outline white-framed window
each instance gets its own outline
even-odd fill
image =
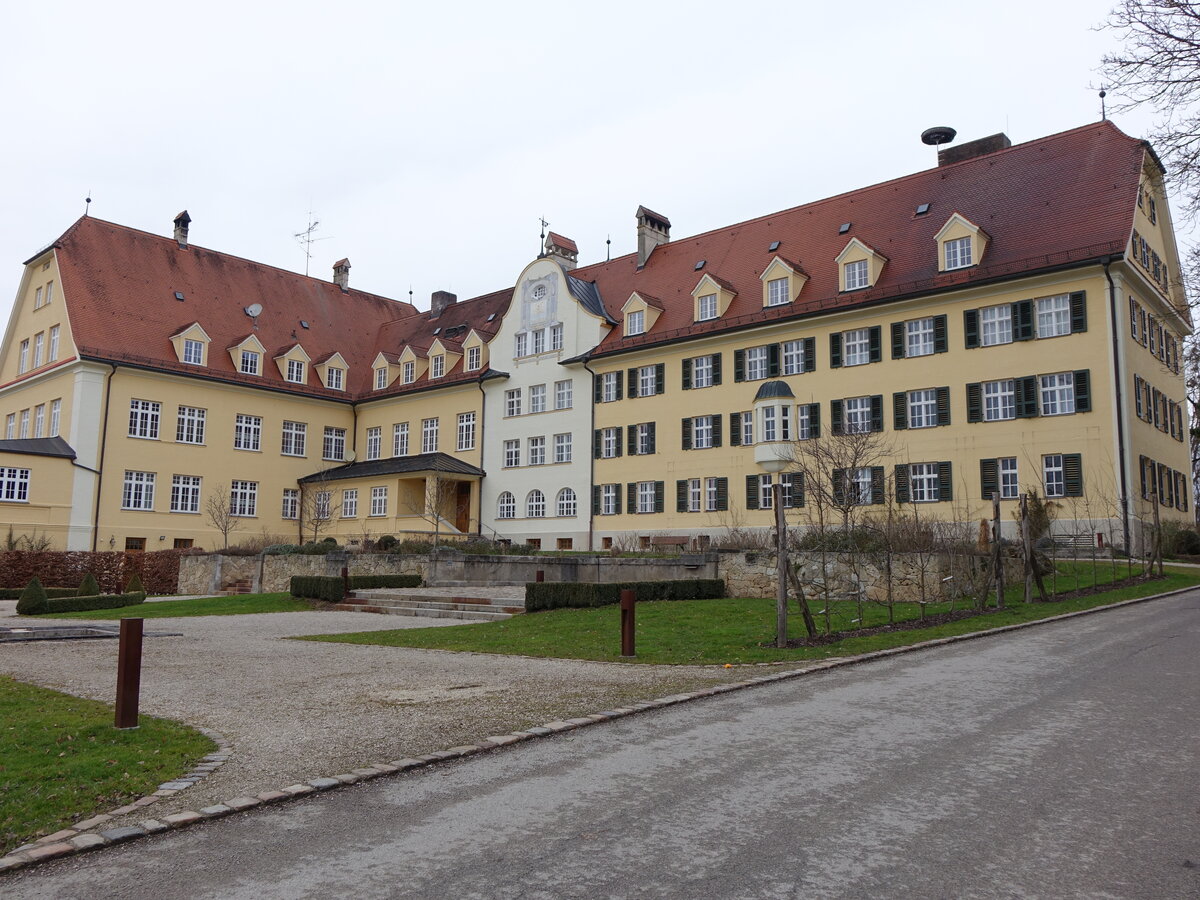
[[[602,374],[601,379],[602,390],[601,393],[601,402],[612,402],[617,400],[617,393],[619,372],[609,372]]]
[[[305,363],[301,360],[288,359],[287,362],[287,371],[286,380],[295,383],[304,383],[306,379],[305,374]]]
[[[546,440],[544,436],[537,436],[528,438],[528,457],[529,465],[544,465],[546,461]]]
[[[39,438],[43,437],[45,422],[45,404],[40,404],[35,407],[34,414],[34,437]]]
[[[568,487],[561,489],[557,497],[556,512],[559,517],[573,517],[577,515],[577,495],[573,489]]]
[[[61,399],[56,399],[51,402],[49,432],[50,437],[58,436],[60,431],[61,411],[62,402]]]
[[[546,507],[545,496],[541,490],[534,489],[527,495],[526,504],[526,517],[531,518],[540,518],[545,516]]]
[[[366,431],[366,460],[376,460],[382,457],[382,430],[381,426],[370,427]]]
[[[157,439],[159,435],[160,414],[161,404],[157,402],[134,399],[130,401],[130,410],[128,436],[137,438],[150,439]]]
[[[618,454],[618,450],[620,446],[620,435],[621,429],[618,427],[609,427],[602,430],[601,454],[603,458],[615,458]]]
[[[849,291],[869,287],[869,266],[867,260],[859,260],[844,264],[844,272],[845,290]]]
[[[242,374],[254,375],[256,376],[260,374],[260,359],[261,355],[255,351],[242,349],[240,363],[240,370]]]
[[[549,350],[554,351],[563,349],[563,325],[559,323],[551,326],[549,330]]]
[[[42,286],[38,286],[35,291],[35,297],[33,307],[35,310],[41,308],[43,305],[43,293],[44,289]],[[1140,200],[1140,193],[1139,198]]]
[[[654,395],[657,391],[656,366],[651,365],[639,367],[637,371],[638,383],[638,396],[642,397]]]
[[[33,369],[42,365],[43,354],[45,345],[45,332],[39,332],[34,336],[33,359]]]
[[[910,497],[913,502],[933,502],[939,500],[939,488],[938,467],[936,463],[921,463],[910,465],[909,477],[910,481]]]
[[[330,460],[343,460],[345,455],[346,429],[326,426],[323,435],[323,459]]]
[[[981,345],[988,346],[1010,343],[1013,339],[1012,324],[1012,304],[1002,304],[997,306],[987,307],[980,310],[981,336]]]
[[[344,370],[339,367],[326,367],[326,387],[333,390],[344,390]]]
[[[692,446],[696,449],[704,449],[713,447],[713,415],[692,417]]]
[[[506,417],[519,416],[522,414],[522,389],[514,389],[506,390],[505,395],[505,413]]]
[[[357,518],[358,489],[345,489],[343,492],[341,518]]]
[[[573,449],[572,442],[572,434],[568,433],[554,435],[554,463],[568,463],[572,461]]]
[[[925,428],[937,426],[938,422],[936,395],[936,389],[921,389],[923,390],[909,391],[907,399],[907,424],[909,428]]]
[[[870,431],[871,425],[871,397],[856,397],[846,399],[844,403],[844,430],[846,434],[863,433]]]
[[[398,423],[393,425],[393,457],[400,457],[409,455],[409,423]]]
[[[869,505],[873,503],[872,475],[870,467],[857,467],[851,470],[849,487],[852,491],[851,502],[857,505]]]
[[[719,507],[719,496],[720,492],[719,487],[720,482],[718,478],[714,477],[708,477],[705,483],[705,507],[706,511],[718,511]]]
[[[386,388],[388,383],[388,368],[384,366],[375,369],[375,379],[374,390],[380,390]],[[406,384],[410,379],[407,378],[407,366],[411,364],[405,363],[406,373]]]
[[[387,516],[388,496],[388,486],[377,486],[371,488],[370,512],[370,516],[375,517]]]
[[[1015,418],[1015,407],[1014,380],[1010,379],[983,383],[983,396],[984,404],[983,417],[984,421],[995,421],[1011,419]]]
[[[692,359],[692,369],[691,384],[692,388],[704,388],[713,385],[713,358],[711,354],[706,356],[699,357]]]
[[[516,505],[514,495],[510,492],[505,491],[499,495],[497,505],[497,519],[513,519],[516,515]]]
[[[999,495],[1003,499],[1016,499],[1019,493],[1018,472],[1018,462],[1016,457],[998,458]]]
[[[932,316],[920,319],[912,320],[905,323],[905,357],[911,357],[930,355],[934,353],[934,321]]]
[[[773,509],[772,476],[768,474],[758,475],[759,493],[759,508],[765,510]]]
[[[637,455],[647,455],[654,452],[654,423],[641,423],[635,426],[635,450]]]
[[[467,371],[473,371],[478,370],[481,366],[481,349],[478,345],[467,348],[466,359],[466,365],[465,367]]]
[[[201,480],[200,476],[174,475],[172,479],[170,502],[170,511],[176,513],[200,513],[200,500]]]
[[[20,414],[20,428],[19,435],[20,439],[26,439],[30,437],[30,409],[23,409]]]
[[[530,388],[530,413],[538,413],[546,411],[547,394],[546,385],[532,385]]]
[[[422,453],[429,453],[437,452],[438,443],[439,420],[437,417],[422,419]]]
[[[636,496],[637,500],[637,513],[653,513],[655,510],[655,482],[651,481],[637,482]]]
[[[327,520],[331,518],[332,512],[332,491],[319,491],[314,493],[313,512],[313,518],[317,520]]]
[[[1070,305],[1069,295],[1064,294],[1038,299],[1036,303],[1037,315],[1037,338],[1045,338],[1070,334],[1071,330]]]
[[[1043,456],[1043,478],[1046,497],[1060,497],[1065,496],[1065,478],[1062,454],[1051,454]]]
[[[762,440],[765,442],[772,442],[780,440],[778,432],[778,424],[777,420],[776,407],[772,406],[766,406],[761,409],[760,421],[762,430]]]
[[[805,370],[804,347],[804,340],[793,340],[782,342],[782,367],[784,375],[802,374]]]
[[[619,501],[619,485],[615,484],[603,484],[601,490],[601,514],[606,515],[613,515],[617,513],[617,505]]]
[[[43,305],[49,305],[52,301],[54,290],[54,281],[49,281],[46,285],[45,300]]]
[[[750,381],[764,379],[768,377],[769,352],[766,346],[748,348],[745,353],[745,378]]]
[[[131,510],[153,510],[155,481],[156,477],[155,473],[127,470],[124,475],[122,509]]]
[[[790,300],[787,277],[782,277],[768,281],[767,286],[768,291],[767,306],[775,306],[788,303]]]
[[[573,408],[573,383],[571,380],[555,381],[555,409],[559,410]]]
[[[751,411],[745,411],[741,413],[742,441],[742,445],[752,445],[755,443],[754,430],[754,417],[752,409]]]
[[[457,450],[462,451],[473,450],[475,446],[476,422],[476,415],[474,411],[457,414]]]
[[[256,451],[260,449],[262,417],[238,414],[235,417],[234,448],[242,450]]]
[[[49,331],[49,342],[48,361],[52,362],[57,360],[59,354],[60,338],[60,325],[53,325]],[[185,343],[185,355],[186,353],[186,341]]]
[[[402,366],[402,380],[404,384],[410,384],[415,381],[416,373],[415,374],[416,365],[414,361],[405,361]]]
[[[503,448],[504,452],[504,458],[503,466],[506,468],[514,468],[520,466],[521,453],[520,448],[520,441],[516,439],[504,440]]]
[[[811,404],[802,404],[796,408],[796,440],[808,440],[812,437]]]
[[[5,438],[8,440],[13,440],[16,436],[16,413],[11,413],[6,416]]]
[[[231,482],[230,511],[231,515],[239,517],[254,517],[256,513],[258,482],[235,480]]]
[[[870,328],[863,328],[843,332],[844,351],[843,366],[854,366],[870,363]]]
[[[206,410],[187,406],[178,406],[177,422],[176,443],[204,444],[205,440]]]
[[[973,261],[972,256],[972,240],[970,236],[944,241],[945,267],[948,270],[971,266]]]
[[[28,502],[31,470],[26,468],[6,467],[0,467],[0,501],[21,502]]]
[[[306,451],[306,443],[307,425],[304,423],[285,420],[282,424],[281,443],[281,454],[291,456],[304,456]]]
[[[700,296],[697,301],[698,320],[703,321],[717,318],[718,311],[717,296],[715,293]]]
[[[627,315],[625,331],[626,335],[638,335],[644,333],[644,311],[640,310],[629,311]]]
[[[534,356],[545,352],[546,346],[546,329],[537,329],[531,332],[532,342],[532,352]]]
[[[299,519],[299,493],[298,489],[284,489],[282,497],[281,514],[281,518],[291,520]]]
[[[201,341],[190,339],[184,339],[183,346],[183,362],[187,364],[200,365],[203,361],[204,345]]]
[[[20,342],[19,350],[18,375],[27,371],[29,367],[29,358],[30,342],[28,338]]]
[[[514,346],[514,356],[518,358],[523,357],[528,355],[529,337],[527,332],[522,332],[515,335]]]
[[[1070,373],[1058,373],[1040,376],[1041,408],[1041,413],[1046,416],[1070,414],[1076,411],[1074,384],[1074,376]]]
[[[702,508],[702,480],[698,478],[688,479],[687,486],[687,512],[699,512]]]
[[[445,354],[436,354],[431,359],[431,378],[442,378],[445,374]]]

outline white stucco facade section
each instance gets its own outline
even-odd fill
[[[555,549],[569,542],[570,549],[587,549],[591,506],[592,386],[590,374],[580,364],[562,365],[562,361],[580,355],[596,346],[610,327],[606,321],[585,309],[569,290],[566,273],[557,262],[539,258],[521,273],[502,325],[488,346],[491,367],[510,376],[485,383],[486,475],[482,488],[481,517],[487,534],[492,528],[499,536],[517,542],[539,539],[543,549]],[[559,499],[565,489],[574,492],[574,515],[559,515]],[[570,462],[555,462],[564,435],[570,438]],[[512,495],[512,518],[501,511],[501,497]],[[545,507],[539,515],[535,492],[541,492]],[[563,409],[562,398],[565,388],[570,391],[570,405]],[[513,451],[519,452],[519,465],[511,465]],[[514,413],[512,401],[519,397],[519,414]],[[544,397],[544,411],[537,411],[540,397]],[[561,325],[561,347],[555,334]],[[544,453],[544,462],[538,462],[538,453]]]
[[[93,517],[100,476],[94,471],[100,468],[100,442],[102,438],[106,380],[112,371],[94,364],[78,363],[75,370],[70,422],[64,430],[69,444],[75,450],[77,466],[72,469],[73,475],[71,510],[66,550],[92,550]]]

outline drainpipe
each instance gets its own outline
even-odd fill
[[[1115,284],[1109,270],[1112,261],[1111,257],[1105,257],[1101,260],[1108,285],[1111,339],[1112,344],[1114,388],[1116,409],[1118,440],[1118,461],[1120,481],[1120,505],[1125,553],[1132,553],[1130,532],[1125,425],[1125,412],[1123,402],[1123,384],[1121,372],[1121,358],[1119,352],[1119,331],[1120,323]]]
[[[595,461],[594,454],[591,449],[594,441],[596,403],[594,401],[594,396],[596,373],[588,366],[589,360],[586,355],[583,359],[583,367],[592,377],[592,383],[589,387],[592,393],[589,398],[590,420],[589,434],[585,435],[584,445],[588,452],[589,468],[588,494],[586,501],[589,509],[588,524],[588,549],[593,551],[595,510],[593,507],[592,500],[595,484]]]
[[[486,404],[487,395],[484,389],[482,376],[476,382],[481,394],[478,435],[479,457],[479,469],[486,472],[484,465],[484,457],[486,445],[485,440]],[[479,512],[477,519],[477,533],[482,539],[482,478],[476,482],[477,488],[477,504]]]
[[[96,552],[98,539],[98,526],[102,486],[102,472],[104,465],[107,437],[111,389],[117,366],[110,363],[111,370],[106,380],[99,463],[97,473],[93,520],[92,552]]]

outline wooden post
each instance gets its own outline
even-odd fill
[[[1005,605],[1004,593],[1005,589],[1005,577],[1001,533],[1001,515],[1000,500],[998,492],[992,492],[993,518],[993,559],[996,588],[996,600],[998,609],[1003,609]]]
[[[1032,600],[1033,561],[1028,510],[1028,496],[1023,493],[1020,503],[1020,526],[1023,552],[1024,574],[1024,602],[1029,604]]]
[[[787,540],[785,514],[783,507],[783,487],[781,479],[778,475],[772,481],[772,501],[775,509],[777,565],[777,633],[776,648],[787,648],[787,575],[788,571],[787,552]]]
[[[125,618],[120,621],[116,704],[114,725],[118,729],[132,729],[138,727],[138,715],[144,619],[138,618]]]
[[[636,594],[634,590],[628,589],[622,589],[620,593],[621,647],[621,657],[635,657],[635,616]]]

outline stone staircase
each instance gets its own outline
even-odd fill
[[[249,594],[253,592],[253,582],[249,579],[243,579],[226,583],[220,591],[216,592],[218,596],[223,596],[243,594]]]
[[[507,619],[524,612],[524,584],[502,584],[474,585],[442,583],[433,587],[394,589],[367,589],[355,591],[348,600],[336,606],[338,610],[436,618],[450,618],[474,621],[490,621]]]

